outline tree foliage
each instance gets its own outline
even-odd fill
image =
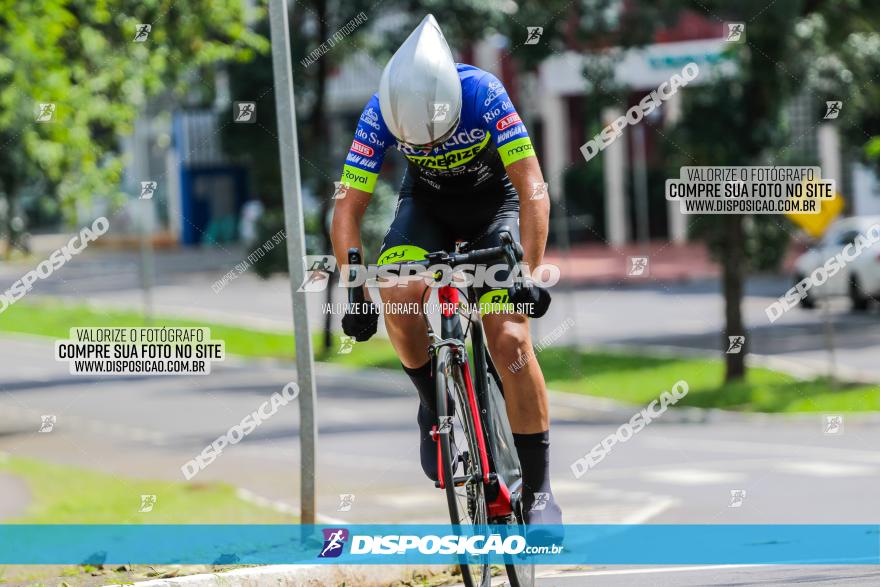
[[[236,0],[73,0],[0,0],[0,189],[12,209],[16,195],[28,185],[40,184],[47,198],[56,197],[69,217],[75,216],[77,204],[96,196],[111,197],[118,194],[123,162],[119,156],[119,137],[131,133],[134,121],[150,97],[163,93],[185,98],[195,86],[206,83],[207,65],[222,61],[248,60],[267,47],[267,40],[246,27],[242,1]],[[55,104],[52,122],[35,121],[41,104]],[[152,28],[145,42],[133,42],[140,24],[150,24]]]

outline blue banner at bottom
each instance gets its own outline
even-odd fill
[[[351,525],[342,526],[256,525],[0,525],[0,564],[453,564],[463,560],[486,561],[493,564],[518,563],[571,565],[589,564],[880,564],[880,525],[583,525],[514,527],[510,526],[395,525]]]

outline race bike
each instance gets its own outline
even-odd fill
[[[486,347],[480,313],[471,311],[476,296],[472,285],[463,290],[452,284],[438,286],[428,283],[422,296],[423,310],[430,289],[437,289],[440,308],[440,334],[432,328],[427,312],[423,312],[430,340],[429,348],[437,395],[437,421],[432,430],[432,437],[437,444],[438,476],[435,486],[444,491],[452,525],[472,525],[474,534],[486,534],[489,525],[507,526],[524,536],[525,522],[522,501],[522,474],[507,415],[501,379]],[[465,242],[457,244],[454,254],[443,251],[428,253],[424,260],[400,263],[401,269],[406,265],[416,265],[426,268],[437,265],[451,267],[505,262],[511,271],[517,270],[523,256],[522,248],[512,237],[509,229],[501,228],[501,246],[467,251]],[[490,584],[491,568],[486,555],[460,555],[459,564],[466,587],[484,587]],[[534,583],[534,565],[519,557],[505,555],[505,568],[511,587],[531,587]],[[364,303],[363,287],[351,287],[349,291],[349,303],[354,304]],[[349,249],[349,265],[359,266],[362,258],[358,249]],[[463,297],[467,304],[463,307],[459,302]],[[471,344],[471,354],[467,348],[468,339]]]

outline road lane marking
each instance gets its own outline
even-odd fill
[[[683,468],[677,469],[664,468],[656,471],[647,471],[641,475],[642,479],[649,481],[682,485],[704,485],[728,483],[745,480],[746,475],[739,473],[715,471],[706,469]]]
[[[669,567],[629,569],[574,572],[558,571],[554,571],[538,574],[537,578],[556,578],[579,577],[613,575],[627,575],[684,572],[730,569],[773,566],[774,565],[750,564],[732,564],[730,565],[712,565],[677,567]]]
[[[796,455],[803,455],[805,451],[809,451],[812,456],[823,456],[863,460],[871,462],[880,462],[880,453],[855,449],[831,447],[820,445],[805,445],[783,444],[771,442],[763,443],[758,442],[719,440],[696,438],[686,438],[654,437],[651,443],[650,448],[673,449],[677,450],[688,449],[698,452],[718,452],[742,454],[746,453],[767,456],[771,454],[787,456]]]
[[[672,498],[655,499],[652,503],[648,503],[640,509],[635,511],[624,517],[620,524],[643,524],[674,506],[678,504],[679,500]]]
[[[784,462],[780,464],[780,470],[796,474],[824,477],[872,476],[877,474],[877,469],[874,467],[854,464],[829,462],[825,461],[797,461],[793,462]]]

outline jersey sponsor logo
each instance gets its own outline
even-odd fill
[[[429,251],[414,245],[397,245],[388,249],[382,253],[377,261],[377,265],[381,265],[411,261],[419,261],[425,258]]]
[[[364,168],[371,169],[375,169],[378,163],[377,161],[368,159],[360,155],[353,153],[349,153],[346,159],[346,161],[350,163],[359,165]]]
[[[516,125],[518,126],[513,127],[506,131],[498,134],[496,139],[497,143],[501,143],[511,138],[521,134],[525,133],[525,127],[521,124]]]
[[[498,147],[498,151],[504,165],[508,165],[514,162],[527,157],[534,156],[534,149],[528,136],[522,136],[511,141],[503,145]]]
[[[531,143],[525,143],[509,150],[507,155],[514,155],[533,150],[533,147]]]
[[[355,184],[368,185],[368,177],[364,176],[357,175],[346,169],[345,168],[343,175],[345,179]]]
[[[375,144],[380,148],[385,148],[385,141],[379,140],[377,133],[371,131],[368,135],[367,139],[371,144]]]
[[[500,131],[505,129],[513,125],[521,122],[521,117],[515,112],[506,116],[497,122],[496,129]]]
[[[504,290],[491,290],[481,295],[478,301],[480,314],[507,313],[513,311],[513,306],[510,302],[508,293]]]
[[[399,250],[395,251],[389,251],[380,258],[378,264],[389,263],[396,260],[401,259],[405,256],[406,253],[405,250]]]
[[[358,126],[355,130],[355,136],[363,140],[368,140],[368,134],[364,130],[359,127]]]
[[[501,110],[500,108],[494,108],[494,109],[483,114],[483,118],[485,123],[489,123],[493,120],[500,114]]]
[[[421,151],[418,151],[403,143],[397,140],[396,144],[396,148],[406,156],[416,155],[425,152]],[[435,147],[434,151],[438,150]]]
[[[462,131],[452,136],[447,141],[443,143],[443,147],[447,148],[451,146],[462,145],[468,145],[476,142],[481,141],[485,138],[486,134],[484,130],[477,128],[467,131]]]
[[[499,96],[506,94],[506,91],[502,84],[498,81],[493,81],[488,84],[488,91],[486,99],[484,101],[484,106],[488,106],[491,102]]]
[[[512,107],[512,103],[508,100],[504,100],[501,104],[500,108],[504,111],[510,110]]]
[[[471,147],[451,152],[425,156],[405,155],[408,159],[416,165],[423,168],[430,168],[447,170],[452,171],[452,168],[458,167],[474,158],[488,143],[488,136],[484,141]]]
[[[474,183],[475,186],[480,184],[492,177],[492,171],[490,167],[484,163],[479,163],[479,164],[475,171],[477,175],[476,181]]]
[[[486,137],[486,132],[478,127],[470,130],[463,130],[451,137],[439,147],[435,148],[431,153],[440,153],[441,150],[448,150],[455,146],[464,146],[483,141]],[[425,152],[414,149],[409,146],[398,141],[396,145],[398,150],[408,157],[426,157]],[[438,154],[437,157],[442,157],[442,154]]]
[[[442,188],[441,184],[437,182],[432,181],[426,178],[423,180],[429,185],[433,187],[434,189],[439,190]]]
[[[374,149],[356,140],[354,140],[351,146],[351,151],[358,153],[367,157],[372,157],[374,153]]]
[[[381,127],[379,123],[379,116],[372,107],[371,107],[362,113],[360,120],[370,126],[376,130],[381,130]]]

